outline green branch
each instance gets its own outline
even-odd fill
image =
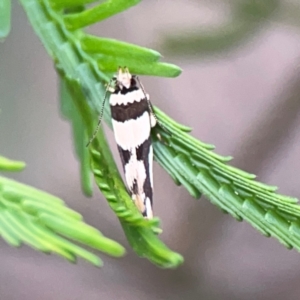
[[[162,267],[173,267],[179,265],[183,260],[180,255],[168,249],[158,238],[156,234],[160,232],[159,226],[159,220],[156,218],[149,220],[144,219],[133,203],[127,192],[111,153],[102,129],[100,129],[99,133],[90,148],[90,156],[92,164],[92,170],[94,174],[97,185],[107,200],[111,208],[115,213],[119,219],[130,244],[135,251],[141,256],[147,258],[154,263]],[[81,113],[86,130],[92,135],[94,124],[91,111],[86,102],[81,87],[79,83],[65,76],[64,77],[62,86],[67,87],[74,102],[69,102],[69,106],[76,106]],[[87,139],[80,139],[79,143],[84,147]]]
[[[65,206],[64,202],[60,199],[49,194],[7,178],[0,176],[0,234],[5,241],[12,246],[17,247],[24,243],[40,251],[47,253],[55,253],[63,257],[72,262],[76,262],[77,256],[82,258],[97,266],[101,266],[102,262],[99,257],[68,240],[70,239],[110,255],[117,257],[124,255],[125,249],[116,242],[103,236],[98,230],[84,223],[80,214]],[[11,170],[12,166],[14,171],[23,168],[23,164],[19,162],[15,162],[1,158],[1,163],[2,169]]]
[[[158,219],[150,221],[143,219],[136,209],[127,193],[112,157],[102,130],[101,129],[89,152],[83,146],[93,129],[104,92],[104,85],[119,65],[127,66],[132,73],[174,77],[180,73],[180,69],[173,65],[159,62],[160,55],[155,51],[118,41],[95,37],[85,34],[81,27],[94,23],[123,10],[139,1],[126,1],[126,7],[123,0],[107,1],[93,8],[72,14],[63,14],[63,3],[69,8],[72,3],[68,0],[61,1],[57,0],[20,0],[33,27],[54,60],[63,80],[70,98],[69,105],[77,107],[67,116],[73,124],[74,131],[78,132],[77,124],[84,124],[84,129],[74,136],[78,154],[82,163],[88,156],[92,162],[92,168],[97,184],[120,221],[131,245],[136,252],[162,267],[177,267],[182,261],[181,256],[169,250],[153,233],[158,231]],[[214,204],[238,220],[244,219],[266,236],[274,236],[287,247],[294,247],[300,251],[299,235],[300,229],[300,208],[296,203],[297,199],[275,194],[276,188],[255,181],[255,176],[226,164],[232,157],[223,157],[213,152],[214,147],[199,141],[188,134],[191,129],[177,123],[155,107],[156,115],[172,135],[167,134],[158,127],[153,133],[155,158],[170,175],[176,184],[182,184],[194,198],[199,198],[202,193]],[[104,118],[110,125],[110,115],[108,105],[105,110]],[[157,142],[155,133],[159,133],[167,143]],[[81,6],[92,1],[80,1]],[[85,163],[85,172],[89,173]]]
[[[174,65],[158,62],[159,55],[155,51],[120,42],[120,51],[134,54],[136,50],[140,55],[141,61],[128,60],[120,57],[110,59],[106,54],[103,59],[103,67],[101,67],[98,51],[95,54],[95,46],[87,43],[92,39],[82,31],[73,32],[67,29],[65,22],[66,16],[59,11],[53,10],[47,1],[21,0],[22,3],[35,30],[43,42],[45,47],[56,63],[57,68],[69,90],[73,103],[67,104],[76,106],[85,125],[87,136],[92,133],[97,117],[97,110],[100,106],[104,93],[104,82],[108,82],[110,73],[104,73],[108,70],[115,71],[118,65],[124,63],[134,73],[162,76],[174,76],[180,74],[180,69]],[[84,153],[92,158],[92,170],[95,175],[96,182],[112,208],[118,217],[132,247],[139,255],[147,258],[162,267],[177,267],[183,260],[180,255],[170,250],[160,241],[155,233],[159,232],[158,226],[158,219],[145,220],[137,210],[129,196],[115,165],[105,139],[100,133],[91,148],[91,154]],[[68,109],[64,106],[68,97],[64,96],[61,100],[64,114],[75,125],[74,108]],[[76,135],[75,142],[76,148],[86,152],[82,147],[87,143],[83,133]],[[109,49],[116,47],[116,41],[107,39],[104,46]],[[109,121],[111,116],[106,108],[104,118]],[[109,11],[108,15],[115,14]],[[141,52],[148,54],[142,56]],[[68,111],[73,113],[68,116]],[[62,91],[61,95],[66,94]]]
[[[154,146],[156,160],[166,169],[177,184],[181,184],[185,186],[193,197],[198,198],[201,193],[207,196],[212,203],[216,205],[224,211],[229,213],[240,222],[244,219],[266,236],[272,236],[276,238],[288,248],[295,248],[300,252],[300,206],[296,204],[298,199],[274,193],[278,188],[255,181],[255,176],[226,164],[232,157],[222,157],[212,152],[214,146],[201,143],[174,124],[168,121],[169,118],[156,109],[156,113],[160,118],[163,123],[172,134],[172,136],[168,136],[161,132],[160,133],[168,143],[168,146],[156,141]]]

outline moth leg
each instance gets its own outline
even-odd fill
[[[107,98],[108,92],[114,92],[114,88],[111,85],[112,82],[116,83],[115,82],[116,78],[112,78],[106,86],[104,97],[104,99],[102,103],[102,105],[99,116],[98,121],[98,123],[96,129],[94,131],[92,136],[86,145],[87,148],[91,143],[92,143],[96,136],[100,127],[103,115],[105,104]]]

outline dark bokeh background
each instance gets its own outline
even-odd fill
[[[300,299],[300,254],[286,249],[274,239],[267,239],[246,223],[238,223],[229,216],[223,214],[204,197],[197,201],[191,198],[184,188],[175,187],[168,175],[156,163],[154,167],[155,199],[155,212],[163,221],[162,239],[173,249],[184,255],[186,263],[176,270],[161,270],[135,255],[128,246],[117,220],[98,191],[91,200],[81,195],[77,161],[74,156],[69,124],[62,120],[58,112],[57,81],[52,62],[32,30],[20,5],[14,1],[12,33],[0,47],[0,128],[1,154],[27,162],[27,169],[14,177],[24,182],[45,190],[65,199],[68,205],[82,213],[86,221],[128,248],[128,256],[118,260],[103,256],[105,266],[100,270],[82,261],[73,266],[60,258],[39,253],[25,246],[20,249],[11,248],[0,240],[0,300],[32,300],[161,299],[206,299],[245,300],[252,299]],[[298,1],[277,1],[273,0],[257,1],[226,0],[222,1],[144,0],[141,4],[92,28],[92,32],[102,36],[117,38],[159,50],[167,60],[180,66],[185,71],[177,79],[141,78],[153,102],[177,120],[194,128],[193,135],[200,139],[216,145],[218,154],[235,156],[233,165],[257,174],[260,181],[280,186],[280,193],[300,197],[299,177],[300,121],[300,85],[299,62],[300,56],[300,6]],[[108,134],[115,151],[111,133]]]

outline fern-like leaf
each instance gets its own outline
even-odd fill
[[[77,256],[82,258],[97,266],[101,266],[102,262],[99,257],[68,240],[70,239],[113,256],[118,257],[124,255],[125,251],[123,247],[116,242],[103,236],[98,230],[84,223],[81,215],[65,206],[64,202],[60,199],[49,194],[7,178],[0,176],[0,234],[5,241],[12,246],[17,247],[24,243],[40,251],[47,253],[54,253],[63,257],[72,262],[76,262]],[[0,163],[3,169],[15,171],[24,167],[23,163],[10,161],[1,157]]]
[[[113,15],[138,2],[134,1],[111,0],[84,10],[84,5],[92,1],[76,0],[76,5],[81,5],[81,9],[76,13],[64,15],[65,9],[73,6],[69,0],[20,0],[23,5],[34,28],[48,51],[55,61],[57,69],[66,83],[72,99],[82,118],[87,133],[92,134],[93,126],[92,121],[99,109],[104,90],[104,84],[119,65],[126,65],[132,73],[174,77],[180,73],[180,69],[176,66],[159,62],[160,56],[154,51],[117,41],[95,37],[86,34],[81,28]],[[266,236],[274,236],[287,247],[294,247],[300,251],[299,239],[300,223],[299,207],[296,203],[297,199],[275,194],[276,188],[254,181],[255,176],[226,164],[232,157],[223,157],[213,152],[214,147],[199,141],[188,134],[190,129],[177,123],[155,107],[156,115],[172,135],[167,134],[159,128],[155,129],[165,140],[166,144],[154,140],[155,159],[169,172],[176,184],[184,185],[193,197],[199,198],[202,193],[224,211],[229,213],[238,220],[245,219]],[[162,267],[174,267],[183,261],[180,255],[170,251],[154,234],[152,230],[157,231],[157,219],[150,221],[145,220],[140,216],[127,193],[113,160],[101,129],[91,148],[92,169],[99,187],[120,220],[129,241],[136,252]],[[103,117],[110,124],[110,115],[107,106]]]
[[[159,131],[169,145],[166,145],[156,141],[154,146],[156,159],[169,173],[177,184],[181,184],[185,186],[192,196],[196,198],[202,193],[208,197],[212,203],[216,205],[224,211],[229,213],[240,222],[244,219],[266,236],[274,236],[283,244],[289,248],[295,247],[300,252],[300,206],[296,204],[298,199],[282,195],[276,194],[277,188],[255,181],[255,176],[226,164],[232,157],[223,157],[213,152],[214,146],[200,142],[188,134],[185,129],[181,129],[180,125],[170,121],[168,117],[156,108],[156,113],[165,126],[173,135],[167,136],[164,132]]]
[[[88,134],[92,134],[96,117],[95,113],[100,106],[100,99],[103,99],[104,91],[104,83],[109,81],[110,70],[115,71],[118,65],[125,63],[132,72],[161,76],[175,76],[180,73],[180,69],[174,65],[158,62],[159,55],[155,51],[122,42],[122,51],[143,53],[141,61],[128,61],[122,57],[107,56],[107,52],[101,56],[94,49],[93,42],[89,47],[88,40],[92,37],[79,30],[73,31],[68,29],[65,23],[66,17],[62,8],[57,8],[56,4],[60,6],[60,1],[47,1],[21,0],[23,5],[33,26],[49,53],[54,59],[58,70],[69,89],[71,96],[81,115]],[[177,267],[183,260],[180,255],[170,250],[160,241],[155,233],[159,231],[157,218],[148,222],[139,214],[128,194],[112,158],[104,137],[99,134],[91,149],[92,168],[96,178],[96,182],[120,220],[129,241],[136,252],[140,255],[163,267]],[[115,48],[116,41],[107,39],[104,47]],[[103,13],[108,16],[115,14],[117,8],[114,4],[111,11]],[[107,3],[117,3],[120,10],[125,1],[107,1]],[[81,19],[81,13],[72,14],[72,23],[76,22],[76,16]],[[89,14],[98,11],[97,5],[89,10]],[[110,120],[109,110],[105,110],[105,119]],[[93,18],[91,24],[99,19]],[[137,1],[127,1],[133,4]],[[86,105],[87,99],[90,106]],[[100,14],[100,19],[104,15]],[[100,62],[103,62],[103,67]]]
[[[168,249],[158,238],[156,234],[160,232],[159,226],[159,220],[156,218],[149,220],[144,219],[133,203],[126,190],[113,158],[102,129],[100,128],[99,133],[91,146],[91,150],[92,170],[94,174],[96,182],[101,191],[106,198],[111,208],[118,217],[130,244],[139,255],[147,258],[154,263],[162,267],[174,267],[182,263],[183,259],[180,255]],[[69,88],[70,94],[73,99],[74,103],[82,114],[87,130],[92,133],[94,123],[90,110],[85,101],[84,94],[79,83],[67,77],[64,78],[65,83]]]

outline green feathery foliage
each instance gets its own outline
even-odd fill
[[[99,108],[104,95],[104,83],[108,81],[111,75],[119,65],[127,65],[133,73],[172,77],[180,74],[180,69],[174,65],[158,62],[160,55],[155,51],[109,39],[103,39],[91,36],[78,29],[77,25],[70,27],[76,20],[77,15],[82,23],[81,13],[75,13],[65,16],[62,9],[54,10],[56,1],[21,1],[33,26],[47,50],[56,63],[56,67],[63,80],[61,87],[61,105],[64,115],[72,122],[74,131],[76,131],[75,125],[78,116],[74,106],[78,109],[86,129],[87,134],[78,132],[75,137],[75,143],[77,152],[81,158],[91,156],[92,162],[92,169],[99,187],[119,219],[130,244],[139,255],[147,258],[161,267],[177,267],[183,260],[180,255],[168,249],[157,237],[158,229],[158,222],[156,218],[150,221],[144,219],[133,204],[122,181],[105,140],[100,131],[90,150],[90,154],[84,152],[89,150],[85,146],[88,136],[92,134],[97,118],[97,109]],[[85,11],[86,20],[96,21],[90,15],[94,16],[94,10],[98,11],[98,7],[106,7],[108,3],[112,3],[113,10],[119,2],[117,11],[122,10],[124,1],[107,1]],[[106,108],[104,116],[106,120],[110,120],[109,110]],[[65,23],[65,19],[70,20],[71,16],[73,21],[68,23],[68,30]],[[116,10],[104,13],[109,16],[116,13]],[[86,167],[86,163],[81,159],[81,169]],[[137,59],[133,60],[131,55],[137,53]],[[82,186],[89,185],[87,181],[83,181]],[[98,53],[98,48],[103,49],[103,53]],[[138,1],[125,1],[134,4]],[[116,57],[107,55],[117,53]],[[58,5],[62,5],[62,1],[57,1]],[[81,176],[86,180],[87,176]],[[69,90],[70,95],[66,96]]]
[[[96,266],[101,266],[102,262],[99,257],[68,240],[70,239],[115,257],[119,257],[125,254],[125,249],[116,242],[103,236],[98,230],[84,223],[81,215],[67,207],[61,199],[39,190],[25,185],[4,177],[0,176],[0,233],[3,239],[11,246],[18,247],[24,243],[40,251],[47,253],[54,253],[72,262],[76,262],[77,257],[83,258]],[[3,171],[21,171],[26,165],[22,162],[14,161],[1,157],[0,160],[0,169]]]
[[[11,0],[0,0],[0,41],[8,36],[11,28]]]
[[[128,67],[132,73],[172,77],[180,74],[180,69],[176,66],[159,62],[160,55],[155,51],[114,40],[87,35],[82,28],[107,18],[139,2],[135,0],[109,0],[86,9],[84,5],[95,1],[85,0],[20,0],[34,29],[54,61],[63,81],[63,86],[69,94],[69,105],[74,105],[77,109],[77,113],[70,113],[67,117],[71,120],[75,132],[75,121],[80,115],[86,131],[75,136],[75,144],[84,152],[85,137],[92,133],[104,93],[104,85],[119,65]],[[300,206],[296,205],[297,199],[276,194],[276,188],[255,181],[255,176],[226,164],[232,157],[223,157],[213,152],[214,146],[202,143],[188,134],[189,128],[177,123],[155,107],[156,114],[161,122],[172,135],[167,134],[159,128],[154,129],[154,133],[159,133],[167,143],[161,143],[154,138],[154,146],[155,158],[170,175],[177,185],[182,184],[194,198],[199,198],[202,192],[214,204],[240,221],[244,219],[266,236],[273,236],[289,248],[294,247],[300,251]],[[92,170],[98,185],[122,224],[125,233],[133,249],[140,255],[163,267],[177,267],[182,261],[182,257],[167,248],[154,233],[158,231],[158,220],[146,221],[140,216],[127,193],[116,167],[102,130],[100,130],[88,153],[78,154],[83,165],[83,157],[90,156],[92,163]],[[104,118],[110,124],[109,111],[106,106]],[[65,104],[65,96],[60,100]]]
[[[159,240],[156,234],[160,231],[158,227],[159,220],[156,217],[151,220],[145,220],[137,210],[127,192],[123,182],[116,166],[102,129],[100,129],[98,134],[91,147],[89,155],[92,163],[92,170],[94,174],[96,182],[112,209],[117,214],[128,240],[135,251],[141,256],[146,257],[154,263],[162,267],[173,267],[182,262],[182,257],[178,254],[171,251]],[[61,87],[65,90],[69,91],[69,95],[74,101],[69,103],[69,107],[75,106],[81,112],[85,126],[88,132],[92,133],[94,127],[93,116],[85,100],[85,96],[79,82],[64,76]],[[84,148],[87,140],[86,136],[80,136],[75,143]]]

